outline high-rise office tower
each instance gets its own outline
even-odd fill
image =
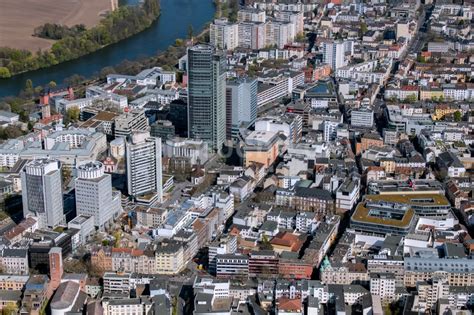
[[[104,165],[100,162],[90,162],[77,167],[77,177],[75,181],[76,207],[77,215],[93,216],[95,226],[102,230],[107,222],[111,222],[117,212],[119,212],[121,203],[118,194],[113,195],[112,188],[112,184],[111,175],[104,173]]]
[[[240,127],[247,127],[253,124],[257,117],[257,93],[258,83],[256,79],[246,78],[235,78],[227,80],[226,87],[226,134],[228,139],[236,138]]]
[[[226,133],[226,117],[225,92],[226,69],[224,56],[212,46],[200,44],[188,49],[188,125],[189,137],[201,139],[205,141],[215,150],[220,150],[225,141]]]
[[[44,159],[30,161],[21,172],[22,190],[23,212],[25,217],[30,216],[37,216],[39,227],[54,227],[65,222],[65,218],[63,210],[62,178],[60,162],[56,160]]]
[[[127,143],[126,148],[127,178],[128,195],[139,198],[147,195],[148,202],[158,201],[162,202],[163,198],[162,179],[162,151],[160,138],[151,137],[149,132],[134,132],[131,136]],[[151,199],[149,196],[153,196]]]

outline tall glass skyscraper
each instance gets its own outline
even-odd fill
[[[226,139],[226,105],[225,101],[226,91],[226,72],[225,57],[222,53],[217,51],[213,46],[200,44],[188,49],[188,127],[189,137],[201,139],[205,141],[215,150],[221,149]]]

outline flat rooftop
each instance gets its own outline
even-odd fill
[[[403,204],[424,206],[429,205],[438,205],[449,206],[450,204],[446,197],[441,194],[424,193],[414,194],[405,194],[401,193],[396,195],[368,195],[364,198],[367,200],[374,201],[398,203]]]
[[[365,208],[365,202],[360,202],[356,208],[351,218],[351,221],[355,221],[361,223],[366,223],[378,225],[389,226],[404,228],[408,227],[412,221],[415,215],[414,210],[410,208],[408,209],[400,220],[389,218],[383,218],[369,215],[371,209]]]

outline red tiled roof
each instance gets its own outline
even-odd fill
[[[280,298],[278,301],[278,310],[291,311],[301,311],[302,307],[302,304],[301,299],[296,299]]]

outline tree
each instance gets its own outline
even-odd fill
[[[462,119],[462,113],[460,111],[456,111],[453,115],[454,116],[454,120],[457,122],[460,122]]]
[[[7,78],[11,77],[11,74],[9,69],[5,67],[0,67],[0,78]]]
[[[365,22],[361,22],[360,25],[360,29],[363,36],[368,30],[367,24]]]
[[[155,0],[145,0],[144,4],[143,5],[144,8],[146,13],[150,16],[156,16],[159,14],[160,10],[160,8],[159,1]]]
[[[63,186],[66,187],[69,183],[72,177],[72,173],[70,168],[68,167],[62,167],[62,172]]]
[[[404,102],[411,103],[413,103],[417,101],[417,96],[413,94],[409,95],[404,99]]]
[[[51,88],[55,88],[57,85],[55,81],[51,81],[48,83],[48,87]]]
[[[86,79],[82,76],[77,74],[73,74],[73,75],[65,79],[64,78],[64,83],[67,85],[73,86],[78,85]]]
[[[43,87],[42,86],[38,86],[34,88],[34,92],[35,94],[39,94],[43,89]]]
[[[4,129],[4,133],[7,139],[14,139],[19,137],[23,135],[23,132],[18,128],[20,127],[12,126],[8,126]]]
[[[25,90],[33,90],[33,84],[31,79],[27,79],[25,83]]]
[[[78,25],[70,27],[48,23],[38,28],[34,31],[37,36],[49,38],[56,40],[50,49],[46,51],[39,50],[35,53],[24,50],[16,49],[5,47],[0,47],[0,58],[2,61],[1,66],[7,68],[8,72],[4,69],[1,72],[2,76],[6,76],[46,67],[74,59],[95,51],[103,47],[120,41],[142,31],[150,26],[159,15],[159,0],[145,0],[141,6],[121,6],[116,10],[111,12],[94,27],[86,29],[84,25]]]
[[[109,75],[117,72],[116,71],[114,68],[115,67],[108,66],[103,68],[102,68],[99,74],[99,78],[102,79],[104,79]]]
[[[296,35],[295,41],[298,42],[305,42],[307,38],[306,37],[304,33],[300,33]]]
[[[9,302],[8,304],[3,307],[2,311],[2,315],[13,315],[18,313],[18,306],[17,304],[13,302]]]
[[[262,237],[262,241],[260,247],[261,250],[273,250],[273,247],[270,242],[266,234],[265,233]]]
[[[0,110],[9,111],[11,111],[11,106],[6,102],[2,102],[4,101],[0,102]]]
[[[30,98],[32,97],[34,92],[33,83],[31,79],[27,79],[25,83],[25,87],[23,91],[23,93],[26,98]]]
[[[77,107],[72,107],[66,111],[66,116],[68,121],[71,122],[75,122],[79,120],[80,114],[80,109]]]
[[[115,238],[114,247],[120,247],[120,243],[122,239],[122,232],[120,230],[116,230],[113,234],[114,240]]]
[[[229,15],[228,17],[230,22],[235,22],[237,21],[239,6],[239,1],[237,0],[229,0],[229,11],[230,9]]]

